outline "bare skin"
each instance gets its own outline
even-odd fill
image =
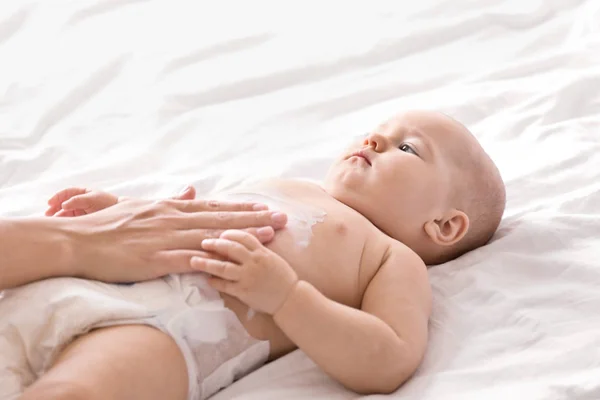
[[[274,219],[275,212],[265,210],[259,211],[254,210],[255,204],[221,203],[205,200],[193,200],[195,192],[192,187],[174,198],[157,201],[134,199],[125,199],[116,206],[78,218],[54,218],[32,217],[0,218],[0,291],[42,279],[61,276],[73,276],[110,282],[138,281],[157,278],[166,274],[190,272],[190,258],[206,253],[199,251],[198,244],[205,238],[219,236],[224,230],[234,228],[247,228],[263,242],[273,239],[274,230],[283,227],[286,222],[285,214]],[[48,216],[61,212],[61,196],[73,197],[82,190],[76,189],[66,193],[61,192],[49,200]],[[101,198],[96,211],[117,203]]]
[[[350,389],[360,393],[389,393],[394,391],[414,373],[422,359],[426,348],[428,320],[431,312],[431,293],[425,264],[418,254],[399,240],[418,244],[419,251],[426,249],[433,251],[459,242],[469,228],[468,215],[453,207],[447,195],[451,182],[446,170],[450,161],[439,156],[446,140],[469,141],[459,129],[443,119],[431,122],[437,129],[425,139],[412,137],[407,126],[418,125],[421,115],[410,115],[400,122],[387,124],[356,147],[365,151],[366,156],[356,156],[354,151],[347,152],[332,167],[324,187],[306,182],[279,180],[265,182],[264,187],[273,188],[296,201],[323,209],[326,214],[324,221],[313,226],[313,236],[307,248],[298,247],[287,227],[277,232],[273,241],[265,245],[247,232],[229,229],[217,238],[203,240],[202,249],[212,255],[192,257],[191,268],[210,274],[209,283],[221,293],[227,307],[235,313],[253,337],[270,341],[270,360],[275,359],[299,347],[329,375]],[[101,385],[89,384],[88,391],[102,392],[107,384],[125,385],[128,377],[115,376]],[[177,348],[164,352],[165,360],[174,360]],[[73,368],[68,377],[76,381],[83,372]],[[249,307],[259,312],[252,319],[246,318]],[[403,210],[389,209],[397,201]],[[35,385],[44,388],[45,376]],[[123,363],[128,355],[118,355]],[[401,180],[397,179],[399,173],[405,174]],[[181,367],[173,361],[173,369]]]
[[[234,311],[252,337],[270,342],[270,360],[276,359],[299,347],[305,351],[324,371],[354,391],[365,393],[392,392],[412,374],[419,364],[427,344],[427,324],[431,306],[430,292],[425,265],[410,249],[381,232],[363,216],[330,196],[319,186],[311,183],[281,180],[265,182],[265,185],[301,202],[313,205],[326,212],[325,221],[314,226],[312,240],[307,248],[297,246],[291,232],[284,228],[277,232],[274,239],[264,248],[257,239],[254,246],[270,250],[257,256],[258,264],[274,269],[253,270],[253,279],[263,283],[249,290],[249,298],[257,292],[269,294],[259,301],[246,299],[234,290],[218,286],[225,281],[215,279],[212,283],[222,294],[226,306]],[[136,361],[137,352],[115,353],[99,359],[93,356],[109,343],[120,343],[120,329],[126,342],[129,328],[114,327],[96,330],[96,341],[88,341],[85,335],[77,341],[88,343],[66,363],[60,361],[26,391],[25,400],[53,391],[57,368],[67,391],[89,391],[110,399],[121,399],[111,388],[126,386],[154,374],[154,369]],[[138,346],[152,349],[153,357],[170,371],[181,369],[177,346],[161,346],[162,341],[173,341],[166,335],[158,331]],[[104,374],[102,379],[89,378],[90,372],[80,367],[91,359],[100,371],[103,364],[137,363],[135,377],[128,374]],[[245,242],[255,239],[244,231],[230,230],[220,236]],[[198,258],[192,267],[217,275],[217,271],[207,267],[207,261],[214,261],[218,267],[223,261]],[[204,250],[233,257],[236,252],[226,248],[220,252],[218,239],[213,245],[205,241]],[[251,319],[247,319],[248,305],[259,312]],[[149,392],[145,398],[167,398]],[[187,389],[187,380],[182,380],[180,390]],[[79,386],[71,387],[64,382],[79,382]],[[102,339],[104,329],[108,339]]]
[[[327,194],[320,186],[305,182],[283,181],[270,181],[267,185],[300,202],[314,205],[326,212],[325,220],[313,227],[313,238],[307,248],[297,247],[290,232],[284,227],[266,247],[284,260],[271,261],[269,253],[259,256],[259,264],[278,266],[274,272],[264,269],[253,276],[263,287],[255,290],[270,293],[269,297],[255,303],[253,290],[239,291],[220,286],[224,281],[217,281],[212,284],[222,292],[226,305],[236,313],[250,334],[259,339],[269,340],[271,347],[270,359],[275,359],[299,347],[309,355],[324,371],[356,393],[392,392],[412,374],[420,362],[426,348],[428,319],[431,307],[431,298],[425,265],[410,249],[381,232],[363,216]],[[195,265],[206,272],[218,274],[218,260],[214,270],[210,269],[211,262],[198,260]],[[248,320],[246,303],[263,312]],[[224,254],[229,251],[226,246],[220,252],[216,243],[203,246],[207,250]],[[222,235],[226,239],[245,241],[235,237],[235,230]],[[248,269],[254,269],[250,262],[239,264]]]
[[[73,400],[99,400],[162,399],[183,400],[187,398],[187,372],[183,356],[172,339],[156,329],[139,325],[106,328],[96,330],[77,339],[64,349],[52,368],[41,378],[27,389],[20,400],[56,399]]]

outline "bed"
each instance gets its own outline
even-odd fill
[[[368,398],[415,399],[600,399],[600,2],[593,0],[482,1],[464,0],[329,2],[116,0],[46,1],[4,0],[0,4],[0,215],[38,215],[44,211],[46,199],[57,190],[71,185],[104,189],[128,196],[165,197],[191,182],[206,196],[242,182],[271,177],[323,178],[329,163],[341,148],[393,113],[406,108],[432,108],[446,113],[466,123],[497,163],[507,184],[508,202],[504,219],[491,244],[429,271],[435,297],[428,352],[415,377],[393,394]],[[249,375],[218,394],[213,399],[360,399],[328,378],[299,349]]]

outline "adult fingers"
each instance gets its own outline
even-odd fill
[[[202,248],[201,244],[204,239],[218,238],[225,231],[220,229],[192,229],[188,230],[183,230],[177,231],[165,237],[165,240],[169,249],[186,249],[197,250]]]
[[[205,211],[252,211],[265,210],[269,207],[261,204],[250,202],[231,202],[215,200],[201,199],[195,200],[171,200],[169,201],[174,207],[180,211],[188,213],[195,213]]]
[[[196,229],[192,230],[180,230],[164,239],[168,241],[168,249],[195,250],[201,248],[201,244],[204,239],[218,238],[227,230],[217,229]],[[274,238],[274,231],[272,227],[262,227],[260,228],[248,228],[245,231],[253,235],[262,243],[267,243]]]
[[[264,226],[266,227],[254,228],[249,228],[242,230],[249,233],[258,239],[261,243],[265,244],[274,239],[275,233],[274,229],[270,226]]]
[[[181,221],[186,228],[231,229],[241,229],[255,227],[270,226],[276,229],[283,228],[287,222],[287,216],[281,212],[263,211],[254,212],[245,211],[235,212],[220,211],[216,212],[199,212],[186,215]]]

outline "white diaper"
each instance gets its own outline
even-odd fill
[[[204,399],[260,366],[266,361],[269,353],[269,342],[251,338],[234,313],[225,307],[218,293],[207,284],[205,278],[199,274],[186,274],[130,285],[114,285],[71,278],[58,278],[37,282],[4,292],[0,299],[0,400],[15,399],[31,384],[44,373],[63,348],[77,336],[95,328],[127,324],[144,324],[153,326],[168,334],[175,340],[185,357],[190,378],[188,399]]]

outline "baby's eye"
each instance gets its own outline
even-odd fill
[[[403,144],[399,146],[399,148],[400,150],[408,153],[411,153],[418,156],[417,152],[409,145],[407,144]]]

